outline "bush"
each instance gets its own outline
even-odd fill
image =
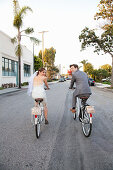
[[[52,82],[52,80],[50,79],[48,79],[47,82]]]
[[[20,85],[24,86],[28,85],[28,82],[25,82]]]
[[[103,81],[105,82],[102,82],[102,84],[106,84],[111,85],[111,82],[107,81]]]
[[[52,81],[58,81],[58,79],[54,79],[56,78],[52,79]]]

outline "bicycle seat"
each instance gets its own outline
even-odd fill
[[[90,97],[86,96],[82,96],[82,97],[79,98],[81,99],[88,99]]]
[[[35,101],[38,102],[42,102],[43,100],[43,98],[36,98]]]

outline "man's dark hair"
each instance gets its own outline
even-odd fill
[[[70,68],[73,66],[78,69],[78,65],[76,64],[72,64],[71,63]]]

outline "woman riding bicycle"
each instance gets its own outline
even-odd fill
[[[47,89],[49,89],[47,81],[46,73],[45,68],[40,68],[37,73],[36,71],[30,81],[28,91],[28,93],[32,92],[32,98],[35,99],[39,98],[43,98],[43,102],[42,102],[44,106],[45,122],[45,124],[48,124],[49,123],[47,119],[47,115],[48,111],[47,106],[47,100],[45,91],[44,87],[44,83],[46,85]],[[36,103],[37,105],[37,102]]]

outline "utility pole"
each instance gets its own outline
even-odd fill
[[[41,31],[43,32],[38,32],[42,34],[42,61],[44,67],[44,33],[49,31]]]
[[[34,69],[34,42],[33,45],[33,74],[35,70]]]

